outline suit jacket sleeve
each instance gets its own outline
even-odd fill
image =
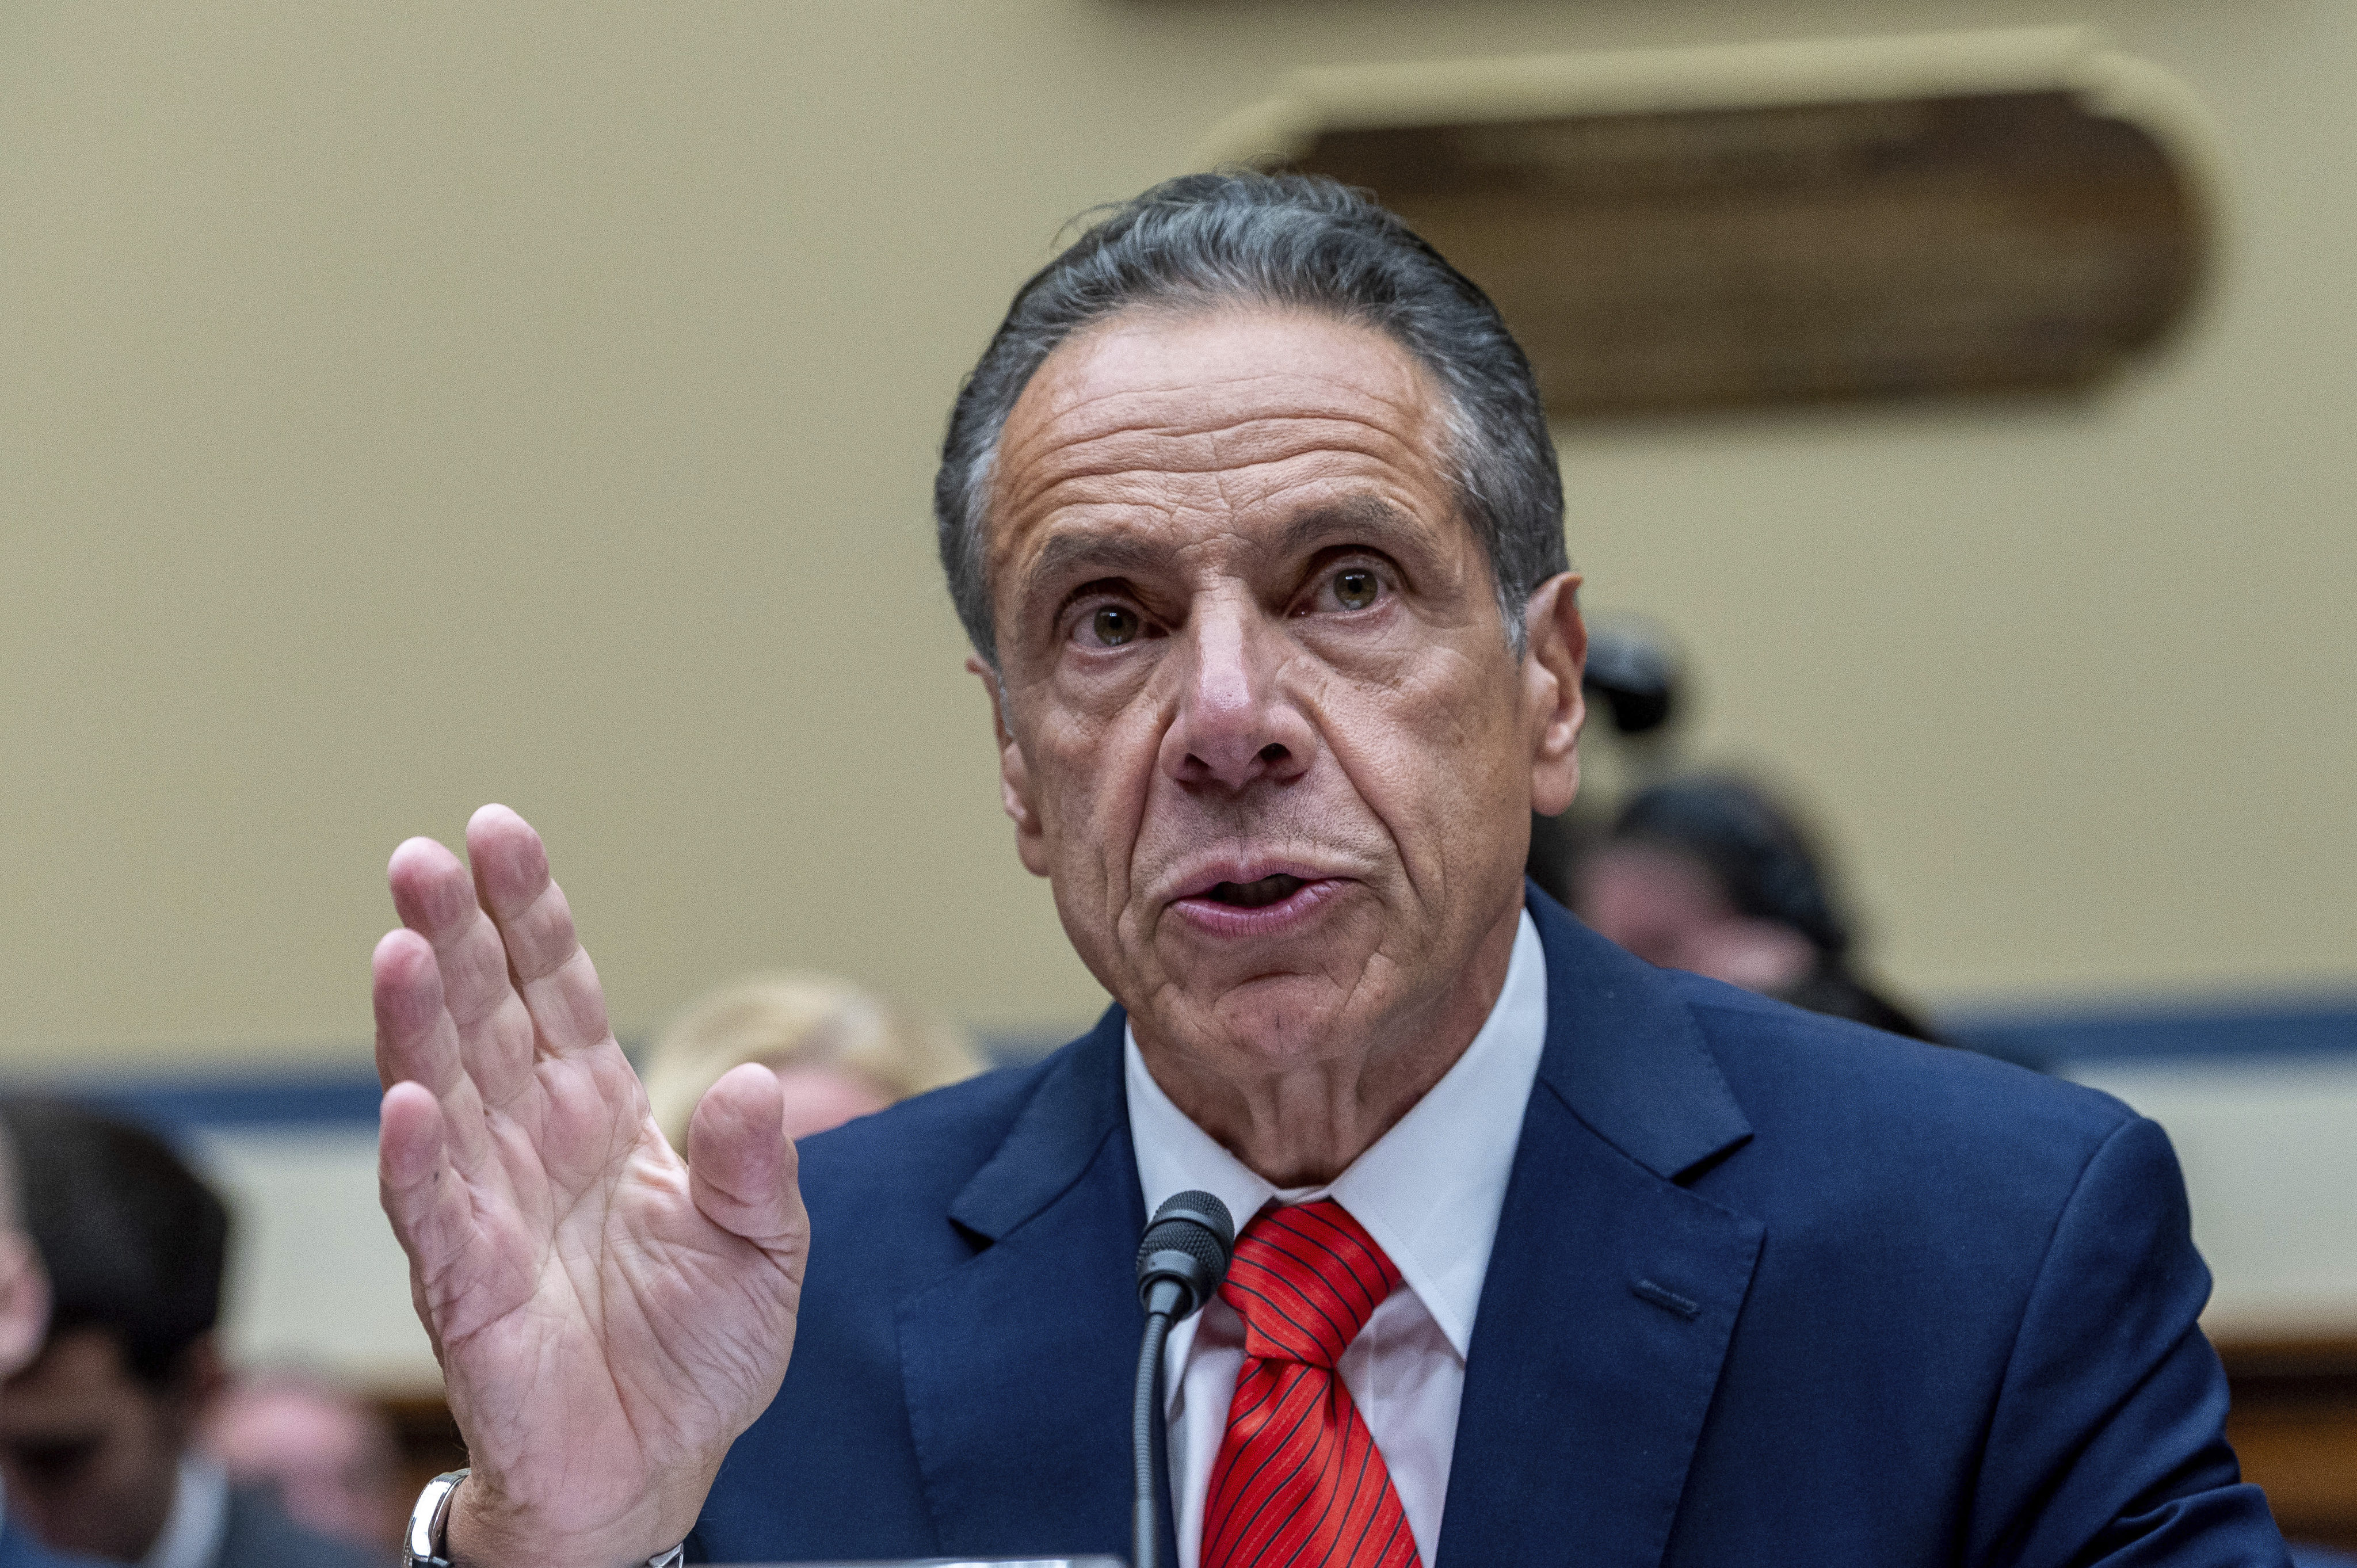
[[[2061,1212],[2026,1307],[1998,1395],[1976,1491],[1971,1562],[2011,1565],[2280,1565],[2289,1563],[2258,1487],[2240,1481],[2237,1463],[2222,1433],[2228,1398],[2222,1366],[2196,1322],[2210,1292],[2210,1275],[2192,1245],[2183,1182],[2165,1133],[2149,1120],[2126,1121],[2095,1150]]]

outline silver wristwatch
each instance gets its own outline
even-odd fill
[[[438,1475],[427,1484],[412,1509],[403,1541],[402,1568],[452,1568],[447,1550],[447,1521],[454,1494],[471,1471],[467,1467]],[[645,1568],[681,1568],[684,1554],[684,1541],[648,1560]]]

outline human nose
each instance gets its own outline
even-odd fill
[[[1315,734],[1306,715],[1283,690],[1283,673],[1290,643],[1253,607],[1221,605],[1197,613],[1185,636],[1188,655],[1175,719],[1164,740],[1163,761],[1165,772],[1180,784],[1240,789],[1259,781],[1281,782],[1300,775],[1309,766]]]

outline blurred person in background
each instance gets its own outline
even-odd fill
[[[22,1226],[17,1167],[13,1144],[0,1122],[0,1384],[15,1375],[33,1359],[42,1345],[49,1313],[49,1290],[37,1251]],[[0,1498],[0,1568],[84,1568],[83,1560],[55,1555],[5,1510],[5,1498]]]
[[[1759,786],[1730,773],[1677,779],[1641,790],[1628,800],[1600,841],[1580,854],[1571,875],[1574,908],[1594,929],[1635,955],[1660,966],[1700,973],[1810,1009],[1921,1039],[1937,1040],[1926,1023],[1859,977],[1853,965],[1854,936],[1818,852],[1798,820]]]
[[[191,1448],[198,1416],[223,1381],[216,1343],[229,1223],[226,1207],[158,1137],[66,1102],[27,1099],[0,1102],[0,1117],[19,1150],[24,1219],[52,1286],[53,1310],[40,1353],[0,1390],[0,1467],[11,1509],[52,1548],[153,1568],[378,1568],[379,1556],[296,1525],[266,1489],[232,1486],[220,1466]]]
[[[278,1370],[237,1378],[212,1402],[203,1417],[197,1446],[224,1468],[233,1487],[259,1487],[272,1489],[287,1516],[312,1531],[384,1552],[397,1546],[410,1499],[403,1488],[395,1436],[383,1414],[369,1402],[322,1379],[293,1371]]]
[[[820,974],[786,972],[747,977],[694,1003],[661,1035],[648,1052],[642,1075],[656,1122],[675,1148],[686,1147],[688,1121],[705,1091],[733,1068],[757,1062],[772,1069],[785,1092],[785,1133],[796,1140],[887,1108],[901,1100],[972,1077],[988,1066],[964,1034],[946,1023],[902,1010],[846,982]]]

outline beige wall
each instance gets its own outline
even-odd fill
[[[379,871],[404,833],[456,834],[473,803],[502,798],[543,826],[627,1030],[742,968],[788,961],[836,969],[989,1026],[1055,1028],[1098,1004],[997,817],[985,713],[929,555],[929,458],[955,378],[1067,215],[1174,171],[1213,124],[1302,64],[2088,20],[2191,82],[2219,120],[2230,177],[2228,252],[2214,308],[2150,375],[2092,405],[1723,420],[1571,437],[1572,542],[1598,606],[1650,609],[1684,629],[1707,677],[1705,749],[1765,759],[1804,779],[1845,835],[1895,977],[1934,995],[2354,982],[2352,392],[2357,390],[2356,9],[2338,0],[2130,0],[2082,6],[1598,0],[1578,5],[1050,3],[118,7],[71,2],[12,6],[0,49],[0,1059],[18,1067],[351,1046],[367,1036],[365,955],[388,918]]]

